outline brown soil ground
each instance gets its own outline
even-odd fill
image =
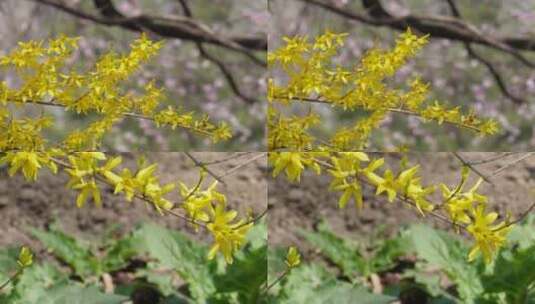
[[[335,232],[356,240],[367,240],[378,231],[381,226],[385,228],[385,234],[390,235],[396,232],[400,226],[416,222],[426,222],[436,225],[440,225],[434,217],[421,218],[416,211],[394,203],[390,204],[385,199],[377,199],[370,190],[364,192],[364,208],[359,211],[351,203],[343,210],[337,209],[339,194],[327,191],[330,180],[328,176],[317,176],[309,171],[301,179],[300,183],[289,183],[284,175],[269,179],[269,245],[297,245],[306,254],[314,251],[299,234],[298,229],[311,230],[322,220],[326,220]],[[491,208],[503,212],[510,211],[514,217],[524,212],[535,199],[535,154],[517,163],[491,179],[494,184],[484,183],[480,186],[479,192],[488,196]],[[453,188],[459,181],[461,164],[451,153],[415,153],[408,156],[412,164],[420,163],[424,184],[443,182]],[[514,154],[498,161],[476,166],[481,173],[488,175],[507,163],[511,162],[525,154]],[[492,153],[461,153],[461,157],[466,160],[483,160],[500,154]],[[399,155],[390,154],[385,157],[387,164],[393,165],[399,162]],[[473,172],[467,186],[471,187],[477,177]]]
[[[29,183],[19,174],[10,178],[5,167],[0,170],[0,246],[27,244],[38,251],[42,250],[39,242],[31,238],[28,232],[30,227],[44,228],[53,221],[58,221],[68,233],[81,234],[86,238],[100,238],[105,230],[113,224],[121,224],[121,231],[128,231],[139,222],[148,220],[160,223],[170,228],[186,231],[197,238],[205,238],[207,234],[194,232],[183,220],[169,216],[162,216],[138,200],[129,203],[120,195],[113,195],[110,190],[103,194],[103,207],[98,209],[91,203],[79,208],[75,206],[76,192],[66,188],[67,176],[63,173],[54,176],[46,170],[42,170],[36,183]],[[240,155],[239,157],[225,162],[208,166],[211,170],[219,176],[226,173],[230,173],[222,178],[225,183],[219,185],[219,191],[227,195],[229,206],[236,208],[243,214],[251,208],[256,215],[265,210],[267,203],[266,157],[255,153],[224,153],[209,152],[191,154],[201,162],[210,162]],[[162,183],[175,182],[180,180],[192,186],[197,182],[199,170],[184,153],[146,153],[147,159],[151,162],[159,162],[158,170]],[[124,164],[129,167],[133,167],[137,153],[122,154]],[[171,201],[180,202],[180,197],[175,189],[168,197]],[[235,171],[229,172],[232,168],[256,157],[256,159]],[[207,177],[206,184],[211,183],[212,179]]]

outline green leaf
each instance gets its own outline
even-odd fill
[[[316,289],[326,282],[335,279],[334,275],[330,273],[322,267],[316,264],[306,264],[292,270],[279,284],[281,289],[280,296],[281,301],[284,300],[288,301],[280,303],[291,303],[290,299],[296,303],[303,303],[314,294]]]
[[[345,282],[335,281],[333,280],[321,285],[313,295],[303,303],[309,303],[314,304],[327,303],[330,301],[334,301],[331,303],[354,303],[357,298],[359,304],[388,304],[397,299],[386,295],[374,294],[362,287],[357,287]]]
[[[85,288],[77,285],[60,285],[52,288],[37,301],[35,302],[20,302],[27,304],[120,304],[129,299],[125,296],[110,294],[104,294],[95,287],[89,287]]]
[[[482,284],[475,263],[469,263],[467,260],[467,247],[457,239],[444,232],[436,230],[428,226],[421,224],[411,226],[407,232],[410,236],[417,256],[422,259],[432,267],[438,265],[455,284],[462,299],[467,303],[473,303],[476,298],[483,292]]]
[[[165,296],[170,296],[176,291],[176,287],[174,281],[174,277],[173,273],[162,273],[161,271],[157,271],[159,267],[159,263],[148,263],[147,267],[137,270],[135,274],[137,278],[138,277],[143,277],[146,281],[155,285],[161,293]]]
[[[287,267],[285,263],[285,259],[287,252],[286,248],[280,247],[275,247],[277,248],[270,247],[267,252],[268,272],[268,277],[269,275],[268,281],[270,281],[276,277],[280,273],[284,271]]]
[[[199,303],[206,303],[207,300],[216,290],[211,273],[210,268],[214,266],[214,261],[208,261],[206,258],[207,250],[204,246],[200,246],[180,232],[169,230],[152,223],[148,223],[140,226],[134,233],[136,248],[139,252],[148,253],[149,256],[159,261],[159,266],[175,270],[183,280],[187,282],[191,297]]]
[[[525,249],[520,249],[511,251],[507,250],[500,253],[495,261],[494,268],[491,275],[485,275],[483,279],[484,286],[488,293],[494,293],[505,292],[508,303],[535,303],[535,245]]]
[[[128,264],[129,259],[136,255],[135,240],[131,236],[127,236],[127,237],[108,243],[106,250],[106,254],[102,261],[103,272],[111,272],[120,269],[124,267]]]
[[[378,242],[374,245],[378,247],[374,249],[373,257],[372,255],[369,262],[371,270],[374,273],[386,271],[396,266],[397,264],[397,259],[407,254],[412,248],[410,242],[406,238],[402,236],[397,237]]]
[[[19,248],[12,247],[8,248],[4,248],[0,249],[0,285],[10,279],[10,277],[18,268],[17,262],[18,252]],[[1,290],[4,293],[9,293],[12,285],[11,283]]]
[[[17,304],[119,304],[126,300],[127,297],[115,295],[110,295],[100,292],[98,288],[94,287],[89,287],[85,288],[81,286],[68,282],[68,276],[60,271],[50,263],[42,263],[25,269],[18,279],[15,287],[15,291],[11,296],[8,303]]]
[[[246,239],[246,243],[253,249],[261,248],[265,246],[266,246],[268,237],[267,225],[266,225],[265,221],[261,221],[253,226],[249,231],[247,234]]]
[[[47,295],[49,289],[53,286],[65,284],[68,282],[68,276],[50,263],[41,263],[25,269],[18,279],[15,289],[15,293],[13,297],[13,302],[18,303],[38,303],[43,297]]]
[[[326,223],[323,222],[318,225],[318,232],[313,232],[301,231],[301,233],[306,239],[310,243],[329,259],[339,267],[348,278],[353,278],[359,274],[365,276],[370,273],[368,267],[367,262],[359,252],[359,250],[357,246],[344,239],[339,237],[332,232],[330,228]]]
[[[518,245],[521,249],[527,248],[531,246],[535,243],[535,215],[530,214],[519,224],[515,225],[508,234],[507,239],[508,237],[508,242],[514,243]]]
[[[260,289],[265,284],[267,275],[267,246],[265,243],[264,246],[256,249],[248,249],[253,246],[247,246],[246,249],[236,255],[234,263],[227,266],[224,274],[216,276],[215,283],[218,293],[228,293],[237,292],[239,303],[247,303],[256,304],[258,300]]]
[[[359,304],[387,304],[397,299],[389,296],[373,294],[362,287],[353,285],[344,281],[339,281],[331,274],[316,264],[310,264],[301,266],[292,270],[283,281],[281,296],[277,299],[275,303],[308,304],[333,303],[354,303],[357,299]]]
[[[102,267],[99,261],[90,250],[89,247],[84,245],[74,238],[53,227],[52,226],[50,232],[37,229],[31,229],[32,234],[37,238],[50,250],[59,258],[71,266],[77,275],[84,279],[90,276],[99,276],[102,272]]]

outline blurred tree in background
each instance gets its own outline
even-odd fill
[[[495,118],[501,125],[501,133],[487,138],[477,138],[471,133],[447,125],[425,124],[416,118],[402,115],[391,115],[381,128],[372,135],[372,149],[387,150],[404,145],[416,150],[510,151],[527,150],[535,145],[535,107],[533,94],[535,90],[535,1],[512,0],[508,1],[492,0],[478,1],[456,0],[394,0],[390,1],[368,0],[269,0],[269,9],[272,17],[269,38],[269,49],[274,50],[283,44],[282,36],[305,35],[314,37],[328,29],[335,32],[350,33],[338,61],[345,65],[355,65],[365,52],[374,46],[391,47],[397,35],[409,27],[419,35],[430,34],[430,42],[419,55],[400,71],[392,82],[403,87],[403,82],[416,73],[421,74],[423,80],[430,83],[430,100],[437,99],[467,108],[474,108],[477,113],[488,118]],[[343,125],[350,125],[363,113],[335,111],[329,106],[317,104],[309,106],[322,115],[322,132],[332,135],[332,130]],[[307,106],[296,106],[294,110],[299,113],[307,113]]]
[[[106,139],[104,148],[121,151],[139,149],[167,151],[191,149],[204,150],[260,150],[264,146],[265,90],[264,76],[266,71],[265,52],[267,48],[266,33],[268,14],[265,1],[231,0],[197,0],[193,1],[135,0],[110,1],[106,0],[83,1],[41,0],[5,0],[0,2],[0,56],[7,54],[19,41],[34,40],[45,40],[62,34],[81,37],[79,42],[80,48],[71,59],[72,66],[87,71],[99,56],[111,48],[118,52],[126,52],[130,42],[145,31],[152,40],[164,40],[164,47],[156,59],[142,68],[129,83],[132,93],[138,93],[150,79],[156,79],[156,85],[164,89],[169,105],[181,106],[185,109],[206,113],[215,121],[225,121],[233,128],[233,139],[213,146],[208,140],[193,136],[181,130],[163,130],[144,120],[125,120]],[[53,114],[58,122],[48,135],[52,140],[61,138],[67,130],[87,126],[88,122],[61,110],[31,105],[20,110],[38,114],[42,111]],[[1,78],[12,85],[16,80],[7,74]]]

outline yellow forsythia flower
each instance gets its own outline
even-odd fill
[[[319,153],[286,152],[273,152],[269,154],[269,161],[274,165],[273,172],[273,177],[275,177],[279,174],[284,170],[287,176],[290,181],[300,181],[301,172],[305,169],[305,166],[309,167],[318,174],[321,172],[319,164],[315,161],[314,156],[323,154]]]
[[[242,220],[232,223],[237,216],[237,212],[233,210],[231,211],[225,211],[226,205],[225,203],[217,203],[215,207],[211,208],[212,221],[207,226],[208,230],[213,234],[214,239],[214,243],[208,254],[208,259],[213,259],[218,252],[222,253],[227,263],[230,264],[233,262],[233,258],[234,252],[240,248],[245,242],[245,237],[250,228],[253,226],[253,222],[246,223]]]
[[[194,221],[208,222],[210,219],[209,210],[213,204],[226,203],[226,196],[215,190],[219,182],[215,181],[205,190],[200,190],[199,187],[189,188],[181,182],[179,182],[180,192],[181,195],[184,200],[181,206],[187,213],[190,218]]]
[[[21,268],[25,268],[31,266],[33,262],[33,254],[30,249],[26,246],[22,246],[20,250],[19,255],[17,262],[18,264]]]
[[[287,253],[286,260],[285,262],[288,267],[291,268],[297,267],[300,264],[301,260],[300,254],[299,252],[295,246],[290,246]]]
[[[512,227],[512,225],[506,226],[505,221],[499,224],[493,225],[498,216],[496,212],[485,213],[485,205],[481,204],[471,210],[473,218],[473,222],[467,226],[467,230],[474,238],[476,243],[471,250],[468,257],[469,261],[474,260],[478,253],[481,252],[486,263],[490,263],[494,254],[496,253],[498,249],[504,245],[506,241],[506,236]]]
[[[0,165],[7,162],[11,165],[8,172],[11,177],[20,169],[22,169],[22,172],[27,181],[36,181],[38,173],[43,164],[49,167],[54,174],[57,172],[57,166],[50,160],[50,155],[46,153],[34,152],[7,152],[5,156],[0,159]]]

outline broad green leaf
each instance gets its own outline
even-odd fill
[[[390,303],[396,299],[390,296],[374,294],[359,286],[353,285],[344,281],[339,281],[330,273],[316,264],[303,265],[292,270],[283,281],[282,291],[279,297],[274,303],[289,304],[307,304],[340,303],[385,304]]]
[[[136,247],[139,252],[148,253],[149,256],[159,261],[160,265],[166,268],[173,269],[178,273],[183,280],[187,282],[191,297],[199,303],[206,303],[210,295],[214,294],[216,290],[210,270],[210,268],[214,266],[214,262],[206,260],[206,248],[197,244],[180,232],[167,229],[151,223],[147,223],[140,226],[134,233]]]
[[[177,289],[174,282],[174,277],[173,273],[163,273],[160,271],[156,271],[160,264],[158,263],[148,263],[146,268],[139,269],[136,273],[136,277],[143,277],[148,282],[153,284],[157,286],[158,290],[165,296],[169,296],[173,294]]]
[[[122,268],[127,265],[129,259],[136,255],[135,244],[135,240],[131,236],[127,236],[127,237],[107,243],[106,254],[102,261],[103,272],[111,272]]]
[[[266,221],[261,221],[253,226],[249,231],[247,234],[246,238],[248,246],[253,249],[261,248],[267,245],[268,235],[267,226],[265,222]]]
[[[8,248],[4,248],[0,249],[0,285],[7,281],[10,277],[18,268],[17,262],[18,252],[19,248],[12,247]],[[2,291],[4,293],[8,293],[11,288],[12,284],[8,284]]]
[[[416,269],[409,269],[403,273],[404,277],[408,277],[413,279],[415,283],[416,283],[424,287],[425,289],[431,296],[436,297],[441,295],[445,293],[441,285],[440,280],[440,273],[430,273],[425,271],[417,267]]]
[[[464,244],[455,238],[442,231],[438,231],[428,226],[422,224],[418,224],[410,227],[407,232],[410,236],[417,256],[432,266],[439,266],[456,285],[461,298],[468,303],[473,303],[475,299],[483,292],[482,284],[475,264],[467,261],[467,249]]]
[[[313,295],[303,303],[317,304],[324,303],[353,303],[357,301],[360,304],[389,304],[396,300],[396,298],[386,295],[374,294],[362,287],[355,286],[346,282],[331,280],[319,287]]]
[[[535,244],[528,248],[509,251],[511,250],[505,250],[500,253],[495,261],[494,268],[491,275],[485,275],[482,280],[485,288],[488,293],[498,293],[502,292],[506,293],[507,301],[511,303],[535,303]]]
[[[234,263],[226,266],[225,274],[215,276],[215,283],[218,293],[222,293],[237,292],[239,303],[245,303],[256,304],[258,300],[259,294],[261,287],[265,284],[267,275],[267,244],[262,247],[250,250],[248,245],[245,250],[236,255]]]
[[[277,248],[270,247],[267,252],[268,272],[268,277],[269,275],[268,281],[270,281],[276,277],[280,273],[286,269],[285,258],[287,253],[287,249],[282,247],[275,247]]]
[[[521,249],[531,247],[535,242],[535,215],[531,214],[525,218],[520,224],[515,225],[512,229],[508,234],[507,238],[510,243],[518,244]]]
[[[69,285],[61,285],[53,287],[36,302],[20,302],[27,304],[121,304],[129,298],[119,295],[109,294],[105,294],[95,287],[89,287],[85,288],[81,286],[71,284]]]
[[[84,279],[92,275],[100,275],[102,272],[101,266],[97,258],[93,255],[88,246],[86,246],[74,238],[52,227],[50,232],[37,229],[31,229],[32,234],[37,238],[50,250],[59,258],[71,266],[77,275]]]
[[[399,236],[394,238],[376,242],[372,257],[369,260],[370,267],[372,272],[376,273],[385,271],[391,269],[397,265],[397,259],[402,256],[410,252],[411,246],[410,242],[404,236]]]
[[[41,264],[35,264],[30,267],[25,269],[23,273],[19,276],[17,284],[15,288],[15,293],[13,299],[13,303],[40,303],[40,301],[48,292],[51,287],[59,285],[66,284],[68,280],[68,275],[62,272],[50,263],[43,263]]]
[[[340,267],[344,274],[349,278],[353,278],[358,275],[368,275],[369,273],[367,262],[359,252],[359,248],[354,244],[344,239],[339,237],[333,233],[326,223],[322,222],[318,227],[318,232],[313,232],[301,231],[301,233],[307,240],[310,243],[335,264]]]
[[[299,267],[294,269],[279,283],[281,286],[280,299],[288,301],[280,303],[290,303],[289,300],[293,300],[296,303],[304,303],[315,291],[319,287],[326,282],[335,279],[334,275],[330,273],[322,267],[316,264],[304,264]]]

